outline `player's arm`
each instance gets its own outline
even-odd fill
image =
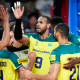
[[[34,61],[35,63],[36,56],[35,52],[30,52],[28,55],[28,59],[29,57],[30,61],[27,68],[26,69],[26,70],[30,70],[31,71],[33,67]]]
[[[63,68],[68,69],[72,68],[75,64],[79,64],[80,62],[80,58],[75,58],[77,59],[72,58],[68,58],[69,62],[63,65]]]
[[[34,52],[30,52],[28,55],[28,57],[30,60],[28,67],[25,69],[31,71],[36,58],[36,54]],[[24,70],[25,70],[24,66],[22,66],[17,69],[15,70],[19,73]]]
[[[52,64],[51,63],[50,73],[45,75],[41,75],[35,74],[31,72],[28,70],[24,70],[20,72],[21,77],[24,79],[31,79],[44,80],[57,80],[58,75],[60,68],[60,64],[56,63]]]
[[[21,9],[20,2],[16,2],[18,3],[14,3],[15,10],[12,6],[13,13],[16,19],[16,24],[14,34],[15,39],[21,43],[21,44],[25,45],[25,46],[29,44],[30,41],[28,37],[26,36],[22,36],[21,23],[21,19],[24,12],[24,7],[23,7],[21,12]]]
[[[9,22],[8,9],[6,7],[6,11],[5,11],[3,6],[1,4],[0,6],[0,19],[2,19],[4,23],[4,32],[2,40],[0,42],[0,50],[1,50],[6,46],[8,45],[10,39],[9,30]]]
[[[22,66],[17,69],[15,70],[19,73],[21,73],[19,72],[25,69],[24,66]]]
[[[68,40],[78,46],[80,46],[80,36],[76,35],[72,33],[69,33],[68,38]]]
[[[60,62],[60,56],[59,55],[55,55],[54,57],[54,52],[50,53],[52,54],[51,57],[51,62],[50,60],[51,64],[50,70],[49,74],[41,75],[35,74],[31,72],[28,70],[24,70],[20,72],[21,77],[24,79],[31,79],[44,80],[57,80],[58,75],[60,68],[60,64],[57,62]],[[56,51],[56,53],[57,53],[57,52]]]

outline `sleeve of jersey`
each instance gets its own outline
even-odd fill
[[[10,59],[12,62],[13,69],[15,70],[21,67],[22,65],[20,62],[20,60],[17,55],[13,53],[10,57]]]
[[[25,34],[31,41],[31,37],[29,36],[32,36],[32,33],[27,33],[29,34]],[[30,45],[31,44],[28,44],[28,48]]]
[[[32,34],[30,33],[29,33],[27,34],[25,34],[29,39]]]
[[[60,52],[56,50],[53,50],[51,53],[50,57],[50,61],[51,65],[53,63],[60,63]]]
[[[72,33],[69,33],[68,38],[68,40],[78,46],[80,46],[80,36],[76,35]]]

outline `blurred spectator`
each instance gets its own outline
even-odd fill
[[[24,13],[22,18],[24,19],[28,19],[26,17],[28,13],[35,12],[35,0],[22,0],[21,2],[22,8],[24,5],[25,10],[24,8]]]
[[[5,0],[0,0],[0,5],[3,5],[5,9],[8,8],[9,20],[11,20],[11,13],[10,15],[11,6],[10,2],[6,2]]]
[[[37,18],[38,18],[36,14],[37,13],[29,13],[28,16],[28,25],[25,29],[24,27],[26,33],[27,32],[35,32],[36,30],[36,26]]]
[[[44,15],[50,17],[50,9],[53,4],[53,0],[37,0],[36,3],[36,9],[38,10],[39,14],[40,15]]]

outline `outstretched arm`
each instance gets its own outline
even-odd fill
[[[1,4],[0,7],[0,19],[2,19],[4,23],[4,32],[2,40],[0,42],[0,50],[1,50],[8,45],[10,39],[9,30],[9,22],[8,9],[6,7],[6,11],[5,11],[3,6]]]
[[[21,9],[20,2],[16,2],[18,3],[14,3],[15,10],[12,6],[13,13],[16,19],[16,23],[14,35],[15,39],[21,43],[22,44],[26,46],[28,45],[30,41],[29,38],[23,35],[22,36],[21,23],[21,19],[24,12],[24,6],[21,11]]]

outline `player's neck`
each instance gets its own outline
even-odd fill
[[[43,39],[46,39],[50,34],[49,35],[49,30],[47,33],[47,31],[43,34],[39,36]]]
[[[4,49],[8,50],[6,46]]]
[[[19,42],[15,40],[13,44],[16,48],[20,48],[21,47],[21,43],[19,43]]]
[[[58,38],[59,45],[64,44],[69,44],[69,43],[67,38],[60,38],[59,40]]]

